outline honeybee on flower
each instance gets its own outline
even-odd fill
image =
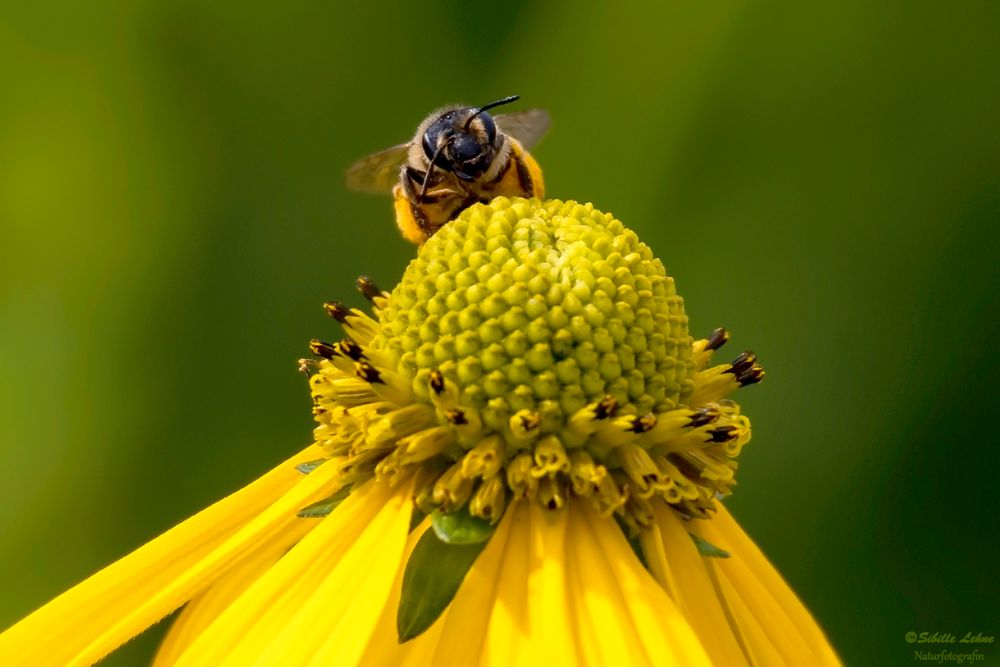
[[[393,194],[397,225],[406,239],[419,245],[460,212],[475,203],[485,203],[497,196],[543,197],[544,193],[543,176],[538,164],[528,152],[544,135],[550,124],[549,114],[539,108],[491,116],[488,110],[517,101],[519,96],[514,95],[477,107],[454,105],[435,110],[420,123],[412,140],[375,153],[359,160],[347,170],[346,185],[354,190]]]

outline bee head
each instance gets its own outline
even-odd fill
[[[470,181],[481,175],[489,168],[497,149],[497,126],[487,110],[517,100],[520,96],[511,96],[480,107],[466,107],[448,110],[427,127],[421,140],[424,154],[432,165],[451,172],[463,180]]]

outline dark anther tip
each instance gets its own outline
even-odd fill
[[[349,313],[349,309],[340,302],[332,301],[323,304],[323,308],[328,315],[344,325],[347,321],[347,317]]]
[[[445,390],[445,382],[443,374],[437,370],[432,370],[429,379],[429,387],[434,393],[440,395]]]
[[[635,433],[643,433],[648,431],[655,427],[657,420],[656,414],[649,413],[643,416],[633,418],[631,431]]]
[[[730,339],[730,334],[724,328],[720,327],[714,330],[707,340],[706,350],[716,350],[723,346]]]
[[[613,416],[617,412],[618,406],[617,400],[612,395],[605,395],[598,403],[595,409],[595,419],[606,419]]]
[[[696,428],[706,425],[716,420],[719,416],[719,411],[713,407],[705,407],[699,409],[694,412],[689,419],[689,426]]]
[[[361,361],[356,363],[356,373],[359,378],[370,383],[383,383],[382,379],[377,369],[368,362],[366,361]]]
[[[754,366],[741,374],[737,375],[737,379],[741,386],[746,386],[758,383],[762,381],[765,375],[764,369],[758,365],[754,365]]]
[[[757,357],[752,351],[748,350],[741,354],[731,362],[730,368],[725,371],[733,374],[738,377],[746,373],[756,367],[757,361]]]
[[[450,409],[445,411],[445,417],[452,425],[464,425],[469,423],[463,410],[457,409]]]
[[[735,439],[738,433],[738,429],[733,426],[724,426],[708,431],[712,442],[719,443],[723,443]]]
[[[364,352],[360,345],[350,339],[344,339],[337,344],[337,351],[341,354],[355,361],[361,361],[364,357]]]
[[[372,302],[378,297],[382,296],[383,292],[374,282],[369,276],[359,276],[355,282],[355,284],[360,293],[367,299]]]
[[[530,414],[525,414],[521,416],[521,423],[523,428],[528,431],[533,430],[539,427],[541,423],[541,417],[536,413],[532,413]]]
[[[312,339],[309,344],[310,351],[314,354],[328,360],[336,355],[336,350],[333,344],[315,339]]]

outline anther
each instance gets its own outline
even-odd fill
[[[384,292],[376,285],[372,279],[367,276],[359,276],[355,282],[355,284],[360,293],[368,300],[374,304],[376,298],[384,296]]]
[[[708,431],[707,432],[711,439],[711,442],[718,443],[722,443],[730,441],[738,437],[739,429],[734,426],[728,425],[715,428]]]
[[[763,368],[758,365],[755,365],[743,373],[736,376],[741,386],[746,386],[760,382],[765,375]]]
[[[445,388],[445,380],[443,374],[437,370],[432,370],[429,377],[428,383],[430,388],[434,393],[439,395],[443,393]]]
[[[723,328],[720,327],[715,329],[707,340],[705,348],[707,350],[716,350],[723,346],[730,339],[730,334]]]
[[[764,370],[757,362],[757,356],[751,351],[745,351],[732,362],[730,368],[725,371],[734,375],[741,386],[745,386],[759,382],[764,378]]]
[[[540,414],[531,410],[523,409],[512,415],[509,419],[509,427],[514,437],[519,440],[526,440],[531,438],[537,433],[542,421]]]
[[[332,301],[323,304],[324,311],[330,316],[342,324],[347,324],[347,317],[349,313],[349,309],[340,302]]]
[[[726,371],[738,376],[742,373],[756,365],[757,357],[752,351],[748,350],[741,354],[731,363],[731,367]]]
[[[366,361],[360,361],[356,363],[356,376],[369,383],[383,383],[381,376],[376,368]]]
[[[312,339],[309,344],[310,351],[314,354],[328,360],[338,353],[335,346],[329,343],[315,339]]]
[[[689,418],[688,426],[695,428],[703,426],[714,421],[720,416],[720,412],[716,407],[707,406],[694,411],[692,415]]]
[[[336,344],[336,352],[355,361],[361,361],[364,357],[364,352],[360,345],[350,339],[345,339]]]
[[[594,410],[594,419],[606,419],[614,416],[618,408],[618,402],[612,395],[605,395],[597,404]]]
[[[453,409],[444,410],[444,415],[447,420],[450,423],[454,425],[464,425],[468,423],[468,420],[464,411],[460,409],[455,408]]]
[[[656,415],[652,413],[649,413],[640,417],[634,417],[632,421],[632,426],[630,430],[635,433],[643,433],[648,431],[657,425],[657,419]]]
[[[307,375],[311,375],[317,367],[317,363],[315,360],[303,358],[298,360],[298,371],[306,374]]]

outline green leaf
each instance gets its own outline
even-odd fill
[[[710,557],[729,558],[731,554],[713,545],[699,536],[692,533],[689,533],[695,544],[701,556]]]
[[[438,618],[454,597],[466,574],[487,542],[468,544],[446,544],[440,540],[434,530],[427,530],[420,538],[407,563],[404,572],[400,602],[397,612],[397,629],[399,642],[403,643],[421,634]]]
[[[410,524],[408,532],[411,533],[417,528],[426,516],[426,513],[422,511],[417,507],[413,507],[411,517]]]
[[[351,486],[345,486],[331,496],[303,508],[298,511],[297,516],[301,518],[321,518],[326,516],[332,512],[349,494],[351,490]]]
[[[487,541],[494,531],[495,527],[485,520],[471,515],[465,507],[455,512],[445,513],[434,511],[431,516],[433,529],[437,536],[442,542],[453,545],[479,544]]]

